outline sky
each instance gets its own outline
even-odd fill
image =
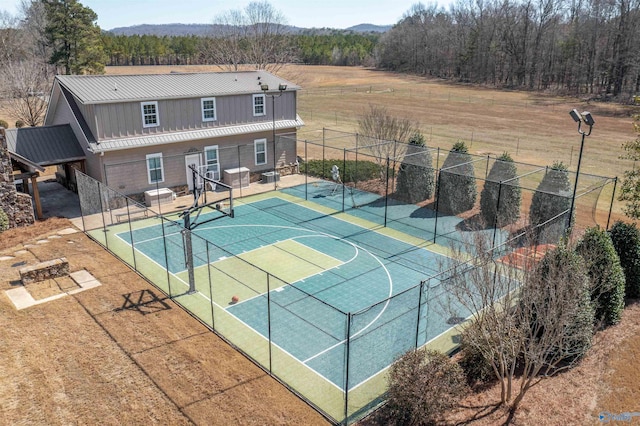
[[[244,8],[251,1],[189,0],[81,0],[80,3],[91,8],[98,16],[98,24],[103,30],[140,24],[197,23],[209,24],[222,12]],[[355,25],[365,23],[380,25],[393,25],[419,0],[269,0],[270,4],[284,15],[289,25],[306,28],[317,27],[345,28]],[[18,10],[19,0],[0,0],[0,9],[15,15]],[[438,0],[437,5],[447,7],[449,0]],[[434,1],[422,1],[426,4]]]

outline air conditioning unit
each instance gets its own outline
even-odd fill
[[[280,179],[280,174],[277,172],[270,171],[272,172],[268,172],[262,173],[262,183],[271,183],[278,182]]]

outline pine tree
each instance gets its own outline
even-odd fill
[[[50,63],[64,68],[65,74],[95,74],[103,72],[106,56],[103,51],[103,46],[100,36],[100,28],[94,23],[97,19],[96,13],[91,9],[74,0],[43,0],[47,16],[47,24],[45,30],[49,44],[54,49],[50,59]]]
[[[520,216],[521,192],[517,175],[517,169],[513,160],[508,153],[503,153],[495,162],[492,167],[484,184],[480,199],[481,214],[487,226],[494,226],[501,227],[516,222]]]
[[[423,135],[419,133],[416,133],[410,137],[406,153],[399,169],[396,182],[396,196],[400,199],[412,203],[416,203],[432,198],[434,193],[435,181],[432,156],[430,152],[426,147]]]
[[[477,195],[474,168],[471,157],[464,142],[458,141],[452,148],[444,162],[440,172],[438,195],[438,212],[449,215],[455,215],[472,209],[475,203]]]

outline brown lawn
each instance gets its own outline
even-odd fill
[[[0,424],[133,424],[270,425],[290,424],[326,425],[327,421],[309,406],[163,295],[138,275],[80,232],[61,236],[55,232],[72,226],[66,219],[49,219],[30,227],[6,231],[0,235],[0,256],[11,257],[0,261],[0,394]],[[71,272],[86,269],[102,283],[100,287],[17,311],[4,292],[20,285],[18,270],[22,267],[62,256],[69,260]],[[70,286],[67,280],[58,280],[26,286],[35,298],[51,296]],[[137,307],[124,303],[127,299],[138,302],[141,295],[143,303]]]

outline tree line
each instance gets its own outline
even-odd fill
[[[116,35],[106,32],[101,35],[102,46],[107,58],[106,66],[135,65],[157,65],[220,64],[219,58],[210,54],[214,45],[221,43],[222,37],[214,35],[204,37],[199,36]],[[345,66],[374,65],[374,51],[379,34],[359,34],[343,31],[336,31],[329,34],[291,34],[284,36],[283,50],[290,51],[289,59],[293,62],[315,65],[338,65]],[[247,53],[251,45],[248,39],[238,44],[239,53]]]
[[[533,90],[548,90],[576,95],[588,94],[612,96],[623,100],[638,93],[640,86],[640,13],[639,0],[575,0],[570,2],[563,0],[479,0],[456,3],[447,11],[434,5],[415,4],[396,25],[382,37],[378,46],[378,66],[384,69],[494,86]]]

